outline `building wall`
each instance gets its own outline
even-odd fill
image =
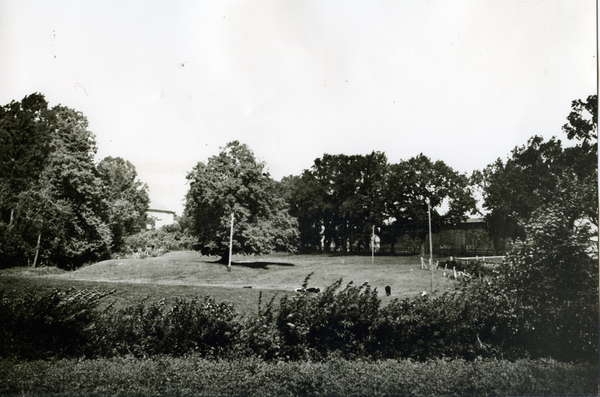
[[[432,235],[432,239],[433,251],[435,255],[462,256],[489,256],[494,254],[494,247],[493,242],[486,231],[484,222],[478,219],[472,219],[454,227],[446,229]],[[394,248],[394,253],[399,254],[419,254],[421,249],[419,240],[409,238],[406,234],[406,236],[400,236],[396,241]],[[429,254],[429,240],[427,236],[425,247],[426,253]],[[391,247],[383,247],[383,252],[388,252]]]
[[[154,227],[150,223],[147,228],[153,228],[157,229],[163,226],[173,224],[174,222],[175,213],[171,211],[155,210],[148,210],[147,215],[154,220]]]

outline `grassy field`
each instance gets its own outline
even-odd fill
[[[53,268],[19,268],[0,271],[0,290],[22,292],[32,289],[61,288],[116,290],[111,299],[125,306],[147,298],[152,301],[172,297],[190,298],[209,295],[217,301],[233,303],[237,311],[243,314],[256,313],[259,293],[263,293],[263,302],[274,296],[290,293],[301,284],[308,274],[313,273],[309,282],[309,287],[318,287],[322,289],[342,278],[344,285],[352,281],[356,286],[368,282],[372,288],[376,288],[384,304],[395,298],[403,298],[430,291],[431,272],[420,268],[420,258],[415,256],[390,256],[376,257],[373,264],[370,256],[314,255],[273,255],[254,257],[234,256],[231,273],[227,271],[225,266],[216,262],[218,258],[205,256],[193,251],[175,251],[159,257],[140,259],[119,259],[104,261],[69,272]],[[456,282],[442,276],[443,270],[435,270],[434,275],[434,289],[441,292],[454,289]],[[385,286],[390,286],[392,293],[390,297],[385,296]]]

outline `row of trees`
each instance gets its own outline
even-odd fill
[[[50,108],[43,95],[35,93],[18,102],[14,101],[0,108],[0,262],[5,266],[31,264],[36,265],[42,261],[66,268],[74,268],[84,263],[102,258],[122,248],[124,237],[145,227],[149,199],[147,186],[138,181],[134,165],[120,158],[108,157],[96,164],[94,158],[96,151],[95,136],[88,129],[88,121],[82,113],[60,105]]]
[[[474,191],[479,188],[483,191],[485,219],[490,234],[501,247],[507,241],[524,240],[527,236],[526,227],[535,212],[556,204],[572,228],[576,222],[585,222],[598,227],[597,148],[597,98],[594,94],[583,101],[573,101],[572,110],[563,129],[573,144],[565,149],[560,140],[554,138],[546,142],[540,137],[532,137],[525,146],[515,148],[506,163],[499,159],[482,171],[475,171],[471,177],[458,173],[442,161],[432,161],[424,154],[390,165],[384,153],[376,152],[366,155],[324,155],[314,161],[314,165],[300,175],[284,177],[281,182],[273,181],[265,169],[265,164],[257,160],[247,146],[236,141],[230,143],[205,163],[200,163],[187,175],[190,185],[184,215],[185,225],[198,240],[197,247],[205,252],[220,255],[227,261],[232,213],[234,215],[233,252],[260,253],[276,250],[335,250],[347,252],[368,250],[373,226],[377,226],[377,233],[383,243],[393,246],[399,236],[407,235],[420,241],[422,255],[428,230],[428,202],[431,206],[432,230],[436,232],[445,225],[454,225],[477,213]]]
[[[391,165],[384,154],[377,151],[367,155],[324,155],[300,175],[287,177],[275,182],[247,146],[236,141],[225,146],[218,155],[197,164],[187,177],[190,184],[181,226],[196,239],[196,248],[228,259],[232,213],[234,218],[233,252],[258,254],[278,250],[283,251],[333,249],[350,252],[368,249],[373,225],[383,243],[393,246],[399,236],[406,234],[421,241],[422,251],[428,230],[428,202],[432,209],[432,226],[434,233],[443,226],[456,224],[477,211],[473,191],[477,186],[482,189],[489,233],[497,240],[527,239],[527,227],[535,213],[551,207],[562,214],[570,228],[598,225],[597,148],[597,96],[589,96],[586,101],[573,101],[571,113],[563,129],[573,144],[565,148],[556,137],[546,142],[535,136],[524,147],[517,147],[507,161],[498,160],[482,171],[476,171],[470,178],[457,172],[441,161],[432,161],[423,154]],[[40,258],[63,267],[75,267],[123,249],[124,238],[144,228],[149,203],[147,186],[141,183],[132,164],[122,159],[108,157],[95,165],[96,144],[85,117],[77,111],[61,106],[49,107],[42,94],[34,94],[0,108],[0,261],[9,265],[40,262]]]
[[[286,177],[282,181],[284,195],[290,206],[290,213],[298,218],[301,235],[301,247],[306,250],[320,249],[322,243],[325,249],[335,248],[350,252],[368,250],[373,226],[376,225],[381,241],[393,246],[399,236],[406,234],[421,241],[422,251],[428,230],[428,202],[431,206],[432,227],[435,232],[443,225],[459,223],[476,210],[476,203],[468,177],[455,171],[442,161],[433,162],[423,154],[395,164],[389,164],[385,155],[378,151],[365,156],[325,155],[315,161],[313,167],[299,176]],[[442,213],[443,203],[446,207]]]
[[[400,234],[408,233],[424,242],[428,229],[428,199],[433,208],[432,215],[434,229],[464,220],[468,211],[475,211],[475,203],[467,177],[454,171],[441,161],[433,162],[423,155],[390,166],[384,153],[374,152],[366,156],[326,155],[316,160],[311,170],[304,171],[302,175],[285,177],[281,182],[273,181],[265,170],[264,163],[257,161],[248,147],[236,141],[230,143],[216,156],[211,157],[207,163],[199,163],[188,175],[190,188],[186,198],[184,221],[186,225],[198,239],[199,248],[205,252],[221,255],[226,260],[229,248],[231,217],[234,213],[233,252],[260,253],[276,250],[293,250],[299,247],[304,250],[333,249],[352,252],[368,249],[373,225],[380,225],[379,233],[392,244]],[[450,209],[443,215],[437,211],[445,200]]]

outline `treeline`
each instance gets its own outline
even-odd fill
[[[483,195],[484,220],[495,247],[503,247],[512,242],[526,239],[525,227],[535,218],[535,214],[550,208],[562,214],[571,229],[582,223],[598,227],[598,213],[597,96],[593,95],[584,100],[573,101],[572,110],[563,129],[571,143],[565,148],[557,137],[547,141],[537,136],[531,138],[526,145],[515,148],[507,161],[499,159],[481,171],[475,171],[470,177],[454,170],[442,161],[433,161],[424,155],[390,164],[384,153],[376,152],[366,155],[325,154],[300,175],[284,177],[281,182],[273,181],[265,169],[265,163],[256,160],[250,148],[236,141],[229,143],[218,155],[198,164],[188,175],[190,185],[184,213],[185,225],[197,239],[197,249],[227,258],[232,214],[234,219],[233,253],[260,253],[281,250],[361,252],[369,250],[374,226],[381,243],[391,247],[392,251],[398,238],[405,235],[420,242],[422,256],[429,227],[428,207],[431,206],[431,226],[434,234],[444,226],[456,225],[477,212],[474,191],[479,188]]]
[[[50,108],[43,95],[36,93],[0,108],[0,267],[47,264],[69,269],[78,267],[87,262],[107,258],[111,252],[122,250],[125,237],[145,228],[149,199],[147,186],[139,181],[134,166],[124,159],[108,157],[96,164],[94,158],[97,149],[94,134],[88,130],[88,121],[82,113],[60,105]]]
[[[348,252],[369,250],[374,226],[382,244],[389,244],[393,248],[398,237],[406,235],[421,242],[422,252],[429,229],[428,220],[428,202],[431,207],[432,231],[437,232],[444,225],[454,225],[466,219],[469,213],[476,213],[476,202],[470,180],[466,175],[458,173],[442,161],[432,161],[423,154],[395,164],[389,164],[384,153],[374,152],[367,155],[335,155],[325,154],[322,158],[316,159],[312,168],[303,172],[301,176],[292,176],[284,178],[281,183],[284,197],[290,206],[290,214],[298,219],[300,234],[300,248],[308,251],[321,249]],[[447,205],[446,212],[441,211],[443,203]]]
[[[574,101],[563,130],[572,142],[567,148],[556,138],[546,141],[537,136],[513,150],[506,162],[500,159],[470,176],[457,172],[442,161],[433,161],[423,154],[391,164],[384,153],[376,152],[366,155],[325,154],[300,175],[284,177],[280,183],[271,178],[263,162],[257,160],[249,147],[236,141],[227,144],[217,155],[197,164],[187,175],[189,186],[182,218],[175,229],[177,236],[135,235],[145,227],[149,200],[147,186],[138,180],[134,166],[126,160],[108,157],[95,165],[96,144],[84,114],[59,105],[50,109],[42,94],[34,94],[0,108],[0,262],[5,266],[32,265],[43,263],[73,268],[131,248],[168,242],[172,246],[193,248],[228,260],[231,227],[233,222],[233,253],[260,254],[276,251],[325,251],[357,252],[369,250],[374,226],[381,243],[393,249],[398,237],[406,235],[420,242],[422,254],[428,229],[428,206],[431,210],[431,225],[434,233],[445,226],[457,224],[476,212],[475,189],[482,189],[487,230],[498,246],[527,239],[526,227],[542,213],[557,213],[564,218],[567,228],[577,232],[598,227],[597,95]],[[597,244],[588,242],[589,249],[597,253]]]

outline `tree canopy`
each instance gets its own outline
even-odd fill
[[[137,173],[134,165],[119,157],[114,158],[109,156],[103,159],[97,166],[98,173],[103,182],[105,198],[108,208],[109,225],[112,235],[112,249],[117,251],[123,248],[125,237],[145,229],[147,221],[147,213],[150,201],[148,191],[148,186],[137,179]]]
[[[505,162],[499,159],[481,172],[475,174],[475,179],[483,188],[484,199],[483,206],[488,212],[484,218],[491,236],[498,240],[507,240],[524,239],[526,235],[524,226],[536,210],[561,197],[573,193],[562,188],[564,180],[568,179],[575,183],[579,192],[585,192],[587,203],[580,211],[564,210],[569,221],[572,225],[584,214],[594,225],[598,226],[598,192],[597,187],[598,175],[597,128],[597,96],[589,96],[587,102],[573,101],[573,110],[567,118],[569,122],[563,128],[569,138],[578,141],[575,145],[564,148],[560,140],[553,138],[547,141],[538,136],[531,137],[526,145],[514,149],[510,158]],[[584,111],[589,111],[589,115],[585,116]]]
[[[453,170],[442,161],[433,162],[422,154],[409,160],[389,165],[384,153],[374,152],[368,155],[326,155],[315,160],[313,167],[298,177],[291,176],[283,179],[285,195],[291,206],[290,213],[298,218],[303,249],[320,249],[322,244],[327,251],[331,248],[344,251],[368,251],[373,225],[382,239],[393,245],[396,239],[406,233],[420,240],[423,246],[428,230],[428,214],[427,199],[432,203],[432,225],[435,231],[443,225],[459,223],[465,219],[467,213],[476,209],[468,177]],[[438,211],[443,204],[447,204],[448,210],[441,215]]]
[[[397,237],[405,233],[421,241],[421,257],[425,254],[425,240],[429,230],[428,201],[431,207],[431,224],[433,232],[438,232],[443,225],[455,225],[465,220],[468,212],[476,212],[476,200],[474,199],[469,179],[464,174],[460,174],[441,161],[432,162],[427,156],[420,155],[391,166],[387,179],[386,201],[387,229],[393,243]],[[439,210],[446,202],[449,209],[442,215]]]
[[[49,108],[42,94],[33,94],[18,102],[13,102],[0,108],[0,237],[0,261],[8,266],[44,262],[54,264],[64,268],[75,268],[86,262],[105,257],[109,254],[114,242],[120,238],[115,228],[111,230],[117,209],[123,203],[113,199],[116,187],[115,180],[109,179],[108,162],[103,163],[99,170],[94,163],[96,148],[95,136],[88,128],[88,121],[82,113],[60,105]],[[137,211],[144,211],[143,204],[147,194],[132,201]],[[126,201],[132,198],[120,196]]]
[[[289,216],[287,202],[278,195],[275,183],[266,171],[264,163],[256,160],[252,151],[244,144],[234,141],[226,145],[217,156],[210,157],[206,163],[199,162],[187,176],[190,186],[186,198],[184,217],[197,241],[197,247],[205,253],[220,255],[224,262],[228,260],[231,217],[234,213],[233,253],[258,254],[279,250],[292,251],[296,249],[298,235],[296,218]]]

